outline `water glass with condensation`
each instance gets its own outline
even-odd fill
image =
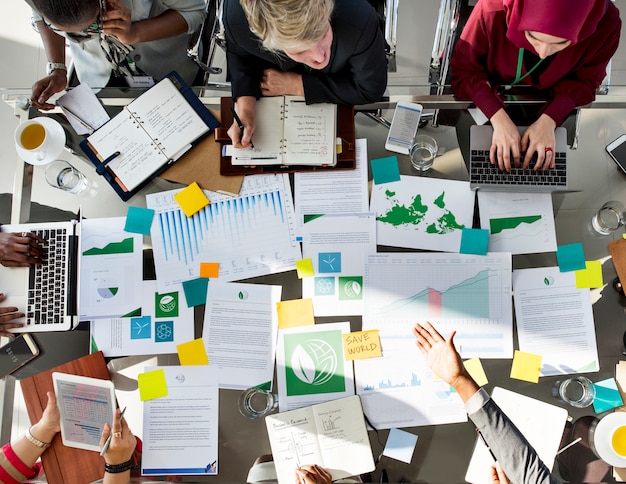
[[[54,160],[46,166],[45,177],[48,184],[53,187],[83,197],[89,198],[94,196],[97,192],[97,184],[88,178],[81,172],[67,161],[63,160]]]
[[[255,419],[263,417],[275,411],[278,407],[278,396],[272,393],[253,386],[242,392],[239,398],[238,403],[239,410],[242,415],[250,419]]]
[[[626,222],[626,208],[622,202],[613,200],[605,203],[593,216],[591,222],[591,226],[595,233],[602,235],[608,235],[624,226]]]
[[[409,150],[409,154],[412,166],[420,173],[429,170],[433,164],[438,152],[438,146],[436,140],[430,136],[422,134],[418,134],[414,139],[412,144]]]

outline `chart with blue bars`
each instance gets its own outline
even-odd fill
[[[301,258],[300,246],[295,240],[293,201],[287,174],[247,176],[238,197],[230,197],[213,192],[206,192],[211,203],[190,217],[186,216],[179,207],[173,197],[179,190],[175,190],[147,196],[147,206],[155,210],[155,220],[152,225],[151,232],[157,277],[161,288],[194,278],[199,276],[200,262],[220,262],[219,279],[226,282],[295,269],[295,262]]]

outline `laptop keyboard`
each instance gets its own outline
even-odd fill
[[[532,168],[536,162],[537,154],[532,158],[528,169],[516,168],[512,167],[510,172],[501,171],[497,165],[492,165],[489,160],[489,150],[471,150],[471,162],[470,181],[472,184],[487,185],[499,185],[546,186],[567,187],[566,164],[566,152],[555,152],[555,168],[546,170],[540,170],[534,171]],[[525,155],[521,155],[522,160]]]
[[[32,232],[43,238],[46,242],[43,247],[46,253],[46,260],[41,265],[31,265],[29,273],[29,291],[26,317],[27,323],[40,325],[49,324],[59,324],[64,321],[66,296],[67,254],[67,229],[46,229],[44,230],[33,230]]]

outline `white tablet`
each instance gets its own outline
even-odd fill
[[[113,381],[105,380],[69,374],[54,372],[52,376],[57,401],[61,416],[61,432],[63,444],[70,447],[96,451],[100,450],[99,444],[102,430],[106,422],[112,425],[116,404]]]

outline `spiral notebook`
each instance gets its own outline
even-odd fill
[[[329,103],[306,104],[303,97],[291,96],[282,97],[266,97],[258,99],[255,106],[255,129],[252,140],[254,146],[243,149],[230,147],[233,165],[294,165],[333,166],[337,163],[336,147],[337,127],[336,129],[337,105]]]
[[[123,108],[121,112],[100,128],[80,144],[82,149],[96,166],[96,171],[107,179],[122,199],[127,200],[150,180],[159,174],[215,129],[219,124],[193,92],[176,73],[172,73]]]

